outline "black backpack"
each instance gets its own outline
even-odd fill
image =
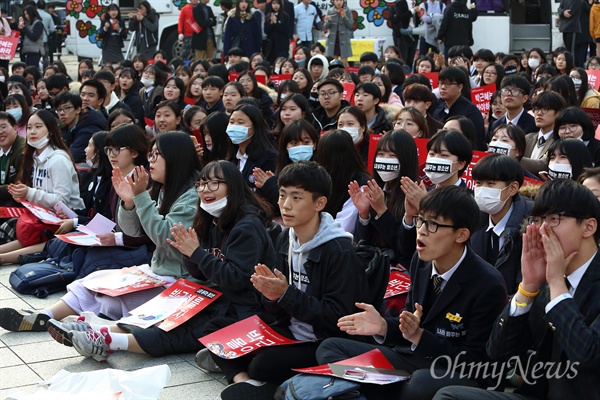
[[[381,311],[389,279],[391,260],[393,257],[390,250],[384,249],[369,245],[365,240],[360,240],[355,249],[355,251],[365,269],[365,273],[368,281],[368,303],[374,306],[377,310]]]

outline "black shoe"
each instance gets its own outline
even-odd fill
[[[24,310],[20,311],[10,308],[2,308],[0,311],[0,327],[10,331],[19,332],[29,331],[40,332],[47,331],[47,323],[50,318],[51,317],[43,313],[28,311]]]
[[[259,382],[252,380],[231,384],[224,389],[221,393],[221,400],[262,400],[273,399],[277,389],[278,384],[270,382]]]

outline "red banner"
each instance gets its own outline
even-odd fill
[[[595,90],[599,90],[600,86],[600,70],[586,70],[586,72],[588,76],[588,84],[594,88]]]
[[[430,80],[430,85],[431,83],[432,90],[438,88],[439,84],[438,82],[439,80],[439,72],[432,72],[428,73],[422,73],[421,75],[425,76],[426,77]]]
[[[250,317],[221,329],[217,331],[198,339],[202,344],[214,354],[225,359],[233,359],[248,354],[261,348],[270,346],[296,344],[304,342],[287,338],[276,332],[271,328],[256,315]]]
[[[18,217],[23,214],[29,213],[28,209],[23,207],[0,207],[0,218],[14,218]]]
[[[402,294],[407,293],[409,290],[411,282],[410,277],[408,274],[401,272],[397,270],[392,270],[390,273],[388,285],[385,293],[384,298],[385,299],[396,296]]]
[[[256,79],[258,83],[260,83],[264,85],[266,85],[266,76],[264,75],[255,75],[255,79]]]
[[[496,84],[487,85],[471,89],[471,98],[472,102],[479,110],[484,116],[488,115],[490,108],[490,104],[492,96],[496,90]]]
[[[229,82],[232,82],[237,81],[238,78],[240,74],[240,72],[228,72]]]
[[[11,60],[14,58],[18,44],[18,37],[6,37],[2,36],[4,37],[0,37],[0,59],[5,60]]]
[[[467,186],[470,190],[474,190],[474,181],[472,175],[472,169],[475,164],[481,159],[493,153],[478,151],[473,151],[472,161],[465,171],[462,176],[463,180],[465,181]]]
[[[368,157],[368,165],[367,165],[369,173],[373,174],[372,167],[373,169],[373,165],[375,158],[377,145],[383,134],[370,134],[369,138]]]
[[[291,80],[292,78],[292,74],[274,74],[270,76],[270,81],[276,85],[280,87],[281,83],[287,80]]]
[[[593,123],[595,128],[597,128],[600,124],[600,109],[594,108],[582,108],[582,109],[590,118]]]
[[[352,105],[354,105],[353,94],[356,85],[352,83],[342,83],[344,90],[343,95],[343,99],[347,101]]]
[[[193,98],[185,97],[184,96],[184,101],[185,103],[193,106],[194,104],[195,106],[195,102]]]
[[[349,72],[353,72],[357,74],[358,74],[359,67],[350,67],[350,66],[346,68],[346,71]]]

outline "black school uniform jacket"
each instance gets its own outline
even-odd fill
[[[533,396],[539,399],[600,399],[600,381],[598,372],[600,367],[600,252],[597,252],[575,291],[573,298],[560,301],[546,314],[545,307],[550,301],[549,287],[544,285],[534,300],[529,312],[517,317],[509,317],[510,305],[506,306],[494,325],[486,350],[493,361],[504,361],[516,355],[522,355],[524,368],[528,368],[527,381],[515,392],[519,394]],[[546,367],[536,372],[537,379],[533,379],[531,369],[537,364],[560,360],[560,372],[564,374],[568,363],[578,362],[575,377],[572,371],[549,388],[546,372],[550,371]],[[554,338],[556,342],[556,360],[552,360]],[[535,352],[531,357],[528,352],[532,347]],[[556,372],[556,366],[550,370]]]
[[[446,104],[444,101],[440,101],[438,108],[434,112],[433,117],[444,124],[449,117],[462,115],[468,118],[474,123],[476,132],[475,133],[475,144],[474,149],[483,151],[487,150],[486,134],[482,115],[478,108],[469,100],[463,96],[460,96],[450,108],[446,114]]]
[[[525,110],[524,110],[516,124],[518,126],[522,129],[525,134],[539,131],[535,124],[535,118],[531,115]],[[487,134],[487,142],[489,143],[493,135],[493,132],[498,126],[503,125],[508,123],[506,115],[497,120],[489,126]]]
[[[273,151],[268,151],[264,154],[254,158],[251,154],[248,154],[248,158],[246,162],[242,171],[242,175],[245,182],[250,186],[252,190],[256,191],[255,180],[253,173],[253,169],[258,167],[265,171],[276,171],[277,155],[274,149]],[[239,159],[235,158],[234,162],[239,168]]]
[[[471,246],[474,252],[496,268],[503,276],[507,287],[508,293],[512,294],[516,292],[519,283],[522,279],[521,274],[521,266],[522,236],[520,232],[523,221],[526,217],[530,216],[533,202],[517,194],[513,199],[513,209],[509,218],[502,236],[504,240],[502,247],[499,251],[497,259],[493,260],[487,259],[488,252],[491,245],[491,242],[486,232],[489,225],[489,215],[481,211],[480,220],[480,225],[477,231],[475,231],[471,237]]]
[[[201,281],[208,281],[211,286],[216,285],[216,289],[222,292],[225,299],[235,305],[246,306],[252,306],[257,312],[262,309],[259,292],[252,285],[250,278],[254,272],[254,268],[258,263],[262,263],[273,269],[275,262],[275,254],[272,242],[262,221],[259,217],[257,208],[250,205],[243,205],[236,221],[228,234],[220,231],[212,221],[208,239],[202,241],[201,246],[196,249],[189,258],[184,256],[184,264],[191,276]]]
[[[467,363],[484,361],[487,359],[485,347],[495,320],[507,302],[507,296],[505,284],[501,274],[467,247],[467,252],[464,259],[458,267],[430,309],[424,309],[420,327],[424,329],[420,342],[412,354],[428,362],[433,362],[437,357],[448,356],[454,361],[462,351],[459,361]],[[405,310],[414,313],[414,303],[424,304],[428,291],[432,290],[431,280],[432,262],[421,261],[416,253],[412,261],[410,271],[412,283],[408,293]],[[387,317],[388,328],[385,343],[394,345],[394,351],[401,353],[410,352],[411,343],[404,339],[400,331],[397,317]],[[438,360],[435,367],[445,368],[443,361]]]

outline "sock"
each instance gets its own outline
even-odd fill
[[[40,312],[44,314],[45,314],[49,316],[50,316],[50,318],[54,319],[54,315],[53,315],[52,311],[49,310],[49,309],[45,309]]]
[[[109,347],[110,350],[115,351],[126,351],[128,348],[128,339],[127,334],[123,333],[114,333],[109,331],[107,327],[102,327],[99,331],[104,337],[106,343]]]
[[[244,382],[247,383],[257,387],[263,386],[265,383],[265,382],[252,379],[248,379],[248,380]]]

